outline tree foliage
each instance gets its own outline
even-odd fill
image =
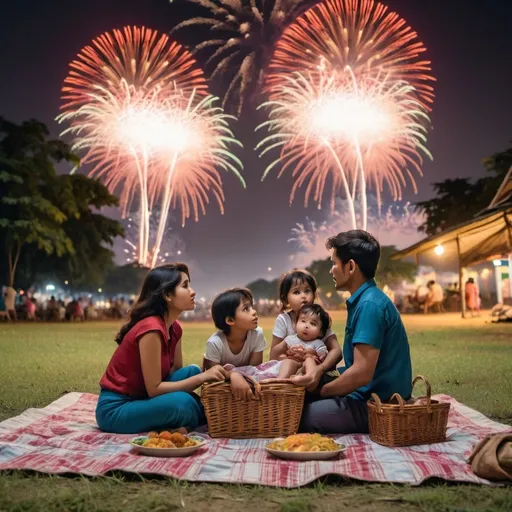
[[[512,164],[512,147],[502,152],[496,153],[484,159],[483,164],[487,172],[485,176],[474,181],[469,178],[448,179],[433,184],[435,196],[430,200],[419,202],[415,205],[415,210],[425,215],[425,220],[418,230],[429,235],[434,235],[451,227],[469,220],[489,206]]]
[[[121,294],[138,293],[142,287],[144,279],[150,269],[139,265],[138,263],[130,263],[123,266],[118,266],[112,269],[105,278],[103,289],[106,294],[110,296]]]
[[[391,287],[397,286],[404,281],[409,282],[413,282],[416,275],[417,275],[418,269],[416,264],[402,260],[392,260],[392,256],[397,252],[397,248],[394,246],[381,246],[381,254],[376,275],[376,280],[379,286],[383,287],[386,284]]]
[[[115,237],[124,234],[119,223],[100,214],[97,210],[104,206],[116,206],[118,202],[99,181],[79,175],[58,175],[54,165],[63,161],[77,165],[78,161],[64,141],[49,139],[49,131],[43,123],[33,119],[24,122],[19,125],[0,118],[0,244],[3,250],[1,271],[6,274],[9,284],[13,285],[17,268],[21,261],[23,268],[23,276],[28,280],[43,272],[61,274],[88,281],[98,280],[105,269],[112,265],[113,253],[102,244],[112,244]]]
[[[397,250],[395,246],[381,246],[381,255],[376,275],[376,279],[379,286],[387,285],[392,287],[401,284],[403,281],[412,282],[417,274],[417,265],[401,260],[392,260],[392,256]],[[319,293],[324,297],[329,297],[329,302],[338,304],[339,300],[332,277],[329,272],[332,266],[330,258],[320,260],[314,260],[306,269],[315,277],[317,284]],[[252,292],[256,300],[261,298],[278,299],[278,288],[279,278],[271,281],[263,279],[258,279],[246,285]]]
[[[262,278],[254,281],[248,284],[247,286],[251,291],[256,301],[260,299],[271,299],[278,300],[278,284],[279,280],[275,279],[271,281]]]

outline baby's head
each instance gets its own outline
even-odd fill
[[[215,326],[226,334],[229,335],[233,326],[243,330],[255,330],[258,326],[258,319],[257,314],[253,306],[253,296],[250,290],[245,288],[233,288],[225,291],[216,296],[212,304],[211,312]]]
[[[323,338],[327,332],[331,325],[331,320],[329,315],[322,306],[315,304],[306,304],[299,310],[296,326],[296,333],[301,340],[305,342],[309,342],[319,338]]]
[[[282,275],[279,285],[279,296],[282,306],[283,311],[289,308],[297,313],[303,305],[313,303],[315,299],[317,286],[315,278],[306,270],[294,269]]]

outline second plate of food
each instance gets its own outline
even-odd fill
[[[277,438],[266,446],[266,451],[272,455],[283,459],[300,461],[317,460],[327,460],[335,457],[346,450],[346,446],[342,444],[337,443],[330,438],[325,437],[318,434],[297,434],[283,438]]]
[[[140,436],[133,439],[130,442],[135,452],[144,455],[160,457],[182,457],[190,455],[202,448],[206,445],[206,441],[203,437],[195,435],[185,435],[179,434],[180,438],[174,434],[169,435],[165,432],[152,437],[146,436]],[[163,438],[159,437],[164,434]]]

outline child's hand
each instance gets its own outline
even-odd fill
[[[230,377],[230,386],[234,397],[238,400],[246,401],[251,400],[256,398],[251,387],[244,377],[240,374],[236,372],[231,372]]]
[[[305,358],[305,348],[300,345],[295,345],[288,348],[287,353],[288,358],[291,359],[295,360],[297,362],[303,362]]]
[[[203,372],[202,376],[204,382],[215,381],[224,381],[228,374],[226,370],[220,365],[216,365]]]
[[[308,348],[304,350],[304,359],[311,358],[313,358],[318,359],[316,350],[309,348]]]

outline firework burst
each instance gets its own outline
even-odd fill
[[[71,124],[62,134],[71,133],[74,137],[74,149],[85,154],[82,161],[93,165],[91,174],[106,181],[110,189],[119,191],[124,216],[128,212],[134,199],[139,199],[139,263],[153,265],[157,262],[170,208],[180,208],[183,224],[189,216],[198,221],[199,213],[203,214],[211,192],[222,212],[224,199],[219,168],[234,172],[245,187],[240,171],[242,162],[228,149],[234,144],[240,145],[229,129],[229,118],[216,104],[216,98],[208,94],[204,77],[190,54],[180,46],[152,30],[126,27],[121,31],[102,35],[80,53],[77,59],[71,63],[71,70],[63,88],[63,111],[57,119]],[[151,208],[162,202],[160,220],[153,247],[149,248]]]
[[[358,77],[362,74],[386,74],[391,81],[395,80],[406,81],[418,91],[418,100],[428,109],[434,98],[432,83],[435,79],[431,73],[431,62],[422,57],[427,50],[416,34],[397,13],[392,12],[384,5],[373,0],[325,0],[307,11],[285,30],[277,45],[269,67],[269,75],[265,85],[268,92],[276,91],[286,75],[295,72],[306,72],[317,73],[321,61],[328,72],[344,69],[349,66]]]
[[[210,16],[196,17],[178,24],[173,31],[192,26],[196,30],[203,25],[209,28],[213,36],[196,46],[195,51],[210,50],[206,66],[212,69],[211,80],[222,79],[227,84],[227,91],[224,96],[223,106],[234,105],[239,115],[245,102],[251,102],[256,93],[262,89],[267,66],[277,41],[286,27],[307,9],[320,0],[188,0],[189,2],[200,5],[210,11]]]
[[[331,209],[341,189],[348,204],[352,225],[367,226],[367,182],[374,188],[379,202],[384,185],[390,190],[394,199],[399,199],[407,176],[415,188],[412,169],[421,174],[422,155],[430,155],[425,145],[429,122],[428,113],[433,96],[429,62],[419,58],[425,49],[415,34],[397,14],[388,12],[386,7],[372,0],[326,0],[303,14],[284,31],[270,63],[265,88],[270,100],[263,105],[269,110],[269,120],[258,128],[266,127],[270,133],[257,145],[261,155],[274,149],[280,148],[280,156],[268,166],[263,177],[281,162],[280,174],[292,166],[295,180],[290,197],[291,202],[299,187],[306,184],[305,205],[312,196],[320,208],[328,178],[332,180],[330,203]],[[360,223],[356,220],[355,205],[357,192],[362,204]]]
[[[284,78],[278,93],[272,94],[272,99],[262,105],[269,110],[269,119],[257,128],[267,129],[268,134],[256,147],[261,156],[273,150],[279,149],[278,157],[265,169],[263,180],[275,166],[282,165],[278,176],[293,167],[294,184],[289,198],[292,202],[299,188],[307,183],[305,193],[305,206],[312,197],[320,209],[328,180],[332,180],[330,204],[332,210],[341,190],[347,200],[353,228],[357,226],[355,206],[356,190],[360,191],[362,203],[361,222],[364,229],[367,225],[366,204],[366,181],[374,186],[380,206],[380,193],[386,184],[395,199],[401,199],[401,189],[405,182],[402,167],[412,166],[420,173],[421,153],[429,154],[425,146],[428,117],[422,104],[416,100],[414,87],[402,81],[391,81],[385,76],[367,77],[358,81],[349,67],[342,72],[330,74],[317,73],[304,76],[298,73]],[[413,174],[406,170],[411,182],[415,185]]]

